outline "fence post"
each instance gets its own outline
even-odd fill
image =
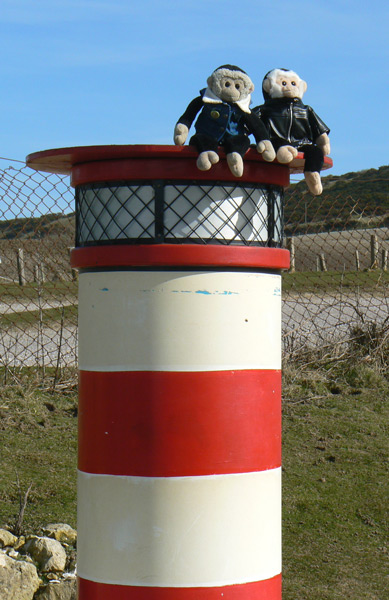
[[[45,283],[46,279],[46,275],[44,266],[41,262],[39,265],[39,275],[40,283]]]
[[[358,271],[360,271],[360,260],[359,251],[357,250],[355,250],[356,269]]]
[[[387,271],[388,255],[388,250],[386,249],[382,249],[382,269],[383,271]]]
[[[293,237],[289,237],[291,238],[287,238],[286,243],[287,249],[289,250],[290,254],[290,267],[289,272],[294,274],[295,270],[295,238]]]
[[[17,251],[17,261],[18,281],[20,286],[24,286],[26,282],[25,275],[25,271],[24,256],[23,249],[19,248]]]
[[[34,265],[33,274],[34,272],[34,282],[40,284],[45,283],[46,279],[46,275],[44,267],[45,266],[41,263]]]
[[[377,236],[376,234],[372,234],[370,238],[371,258],[371,264],[370,269],[374,269],[378,268],[378,243]]]
[[[71,277],[73,282],[77,281],[78,271],[75,269],[71,268]],[[75,247],[68,247],[69,255],[69,259],[70,261],[71,254],[74,248]]]

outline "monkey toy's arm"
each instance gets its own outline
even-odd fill
[[[330,141],[328,136],[327,133],[322,133],[315,141],[316,145],[321,149],[324,155],[324,156],[328,156],[330,153]]]
[[[276,155],[274,148],[269,138],[270,138],[268,131],[266,127],[260,118],[252,112],[250,114],[246,114],[245,119],[247,127],[250,133],[254,135],[257,145],[257,150],[262,156],[266,161],[271,162],[275,159]]]
[[[329,155],[330,151],[330,142],[328,134],[329,134],[330,130],[328,127],[309,105],[307,106],[308,110],[308,117],[309,121],[314,137],[313,141],[322,151],[325,156]]]
[[[182,146],[186,140],[191,126],[198,113],[201,109],[203,105],[203,101],[201,96],[199,96],[192,100],[183,114],[178,120],[174,130],[174,141],[175,145]]]

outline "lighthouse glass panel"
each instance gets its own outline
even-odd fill
[[[269,205],[269,190],[265,187],[256,186],[251,187],[227,185],[169,185],[165,187],[165,201],[164,222],[166,239],[195,238],[199,240],[210,241],[229,244],[266,244],[269,239],[269,216],[274,213],[274,208]],[[281,228],[281,222],[274,224],[274,233],[271,237],[274,241],[279,242]],[[276,220],[280,221],[281,212],[278,207]],[[280,193],[277,199],[280,207]]]
[[[106,182],[81,185],[76,188],[76,207],[77,223],[76,246],[119,243],[143,244],[152,243],[191,243],[281,246],[283,226],[282,211],[283,188],[275,186],[225,182],[159,181],[143,182]]]
[[[78,207],[78,227],[77,240],[79,244],[117,240],[140,239],[153,239],[155,228],[154,190],[152,186],[126,185],[108,185],[100,186],[79,186],[76,195]]]

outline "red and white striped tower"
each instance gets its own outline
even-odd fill
[[[108,146],[45,151],[28,157],[27,164],[37,169],[71,173],[76,192],[77,246],[72,255],[72,266],[79,269],[79,372],[78,576],[80,600],[281,600],[281,270],[289,266],[289,253],[282,249],[282,188],[289,183],[289,167],[265,163],[251,150],[245,158],[245,176],[238,183],[230,173],[224,158],[206,174],[195,168],[195,153],[189,148],[130,146]]]

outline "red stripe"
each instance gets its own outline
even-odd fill
[[[281,463],[281,372],[277,370],[253,370],[249,371],[203,372],[80,372],[79,397],[79,469],[88,473],[156,477],[191,476],[251,472],[279,467]]]
[[[186,244],[177,245],[173,244],[154,244],[152,245],[107,245],[73,249],[71,253],[71,264],[72,268],[118,267],[123,266],[134,267],[152,266],[207,267],[211,266],[232,268],[236,267],[253,268],[263,268],[271,270],[289,269],[290,259],[289,251],[279,248],[273,248],[242,246],[226,246]]]
[[[73,165],[71,175],[71,183],[74,187],[98,181],[102,182],[123,180],[127,181],[144,179],[148,181],[153,180],[189,181],[206,182],[231,182],[239,185],[240,180],[233,175],[228,167],[225,156],[221,156],[219,163],[213,166],[211,171],[201,171],[197,169],[196,164],[197,153],[193,152],[189,157],[182,156],[163,158],[151,156],[144,158],[94,161]],[[284,187],[289,186],[289,166],[280,164],[260,162],[260,158],[257,154],[244,157],[244,175],[242,179],[242,185],[249,183],[273,185]]]
[[[103,145],[99,146],[84,146],[46,150],[30,154],[26,159],[27,165],[33,169],[52,172],[72,174],[72,186],[87,182],[104,181],[115,179],[175,179],[240,181],[231,172],[227,165],[225,152],[219,147],[220,162],[209,172],[199,171],[195,164],[198,154],[194,147],[188,146],[154,145]],[[245,169],[242,181],[262,182],[284,186],[289,185],[289,165],[266,162],[255,149],[249,149],[245,155]]]
[[[270,579],[258,582],[220,587],[175,588],[151,587],[139,587],[103,584],[90,581],[80,578],[78,580],[78,600],[85,600],[281,600],[281,591],[282,581],[281,574]]]

